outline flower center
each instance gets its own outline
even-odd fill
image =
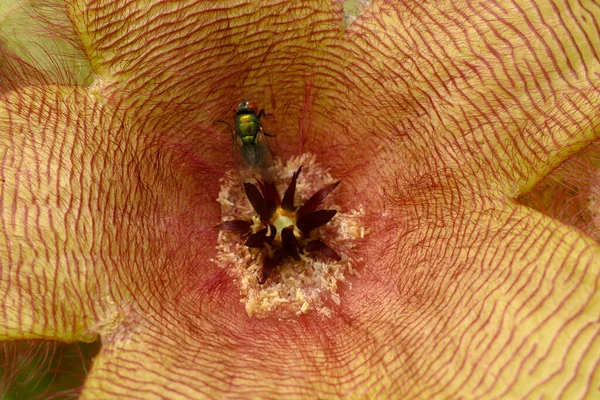
[[[286,228],[292,226],[294,227],[294,234],[298,239],[299,235],[295,223],[296,217],[294,212],[290,212],[278,207],[274,215],[270,220],[272,225],[275,226],[277,233],[275,240],[281,240],[281,232]]]
[[[275,159],[275,182],[268,183],[260,181],[239,183],[233,171],[224,178],[218,200],[221,205],[222,216],[215,263],[226,270],[239,287],[240,296],[249,316],[290,318],[313,311],[327,317],[332,316],[333,308],[342,301],[337,292],[340,285],[346,282],[347,276],[354,274],[355,263],[361,261],[354,253],[354,249],[364,237],[366,230],[362,223],[364,214],[362,207],[357,210],[345,210],[335,204],[338,182],[329,175],[328,171],[318,164],[313,155],[307,154],[288,160],[285,164]],[[285,194],[282,198],[276,189],[287,187]]]

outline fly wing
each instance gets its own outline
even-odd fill
[[[245,146],[237,134],[233,139],[233,156],[234,170],[238,179],[239,183],[251,182],[257,179],[254,176],[254,168],[249,165],[244,155],[245,151]]]
[[[274,164],[272,154],[270,148],[263,131],[262,126],[258,132],[256,138],[255,144],[257,156],[257,167],[259,170],[260,175],[263,181],[270,183],[273,182],[275,174],[274,173]]]
[[[243,144],[240,137],[236,134],[234,145],[234,167],[240,183],[255,181],[259,179],[269,183],[273,182],[274,178],[274,165],[272,155],[262,129],[259,129],[253,144]]]

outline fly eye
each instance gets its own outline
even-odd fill
[[[256,111],[258,110],[258,106],[254,103],[249,103],[247,106],[248,109]]]

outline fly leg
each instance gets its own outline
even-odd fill
[[[265,109],[261,109],[258,114],[257,116],[259,119],[263,116],[266,116],[270,114],[266,114],[264,110]]]
[[[227,125],[229,127],[231,136],[233,141],[235,141],[235,136],[233,130],[231,126],[228,122],[221,120],[216,120],[212,123],[215,124],[217,122],[223,123]]]
[[[264,110],[265,109],[261,109],[258,114],[257,117],[259,119],[263,116],[267,116],[272,114],[266,114]],[[263,130],[263,134],[268,137],[274,137],[276,136],[268,133]],[[262,127],[261,128],[262,130]]]

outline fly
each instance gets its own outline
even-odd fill
[[[228,122],[221,120],[214,121],[224,123],[229,127],[234,146],[233,152],[234,168],[241,182],[247,182],[258,175],[265,182],[273,182],[273,161],[269,145],[266,140],[265,136],[272,137],[274,136],[264,132],[260,119],[265,114],[263,108],[257,113],[258,107],[253,103],[244,100],[239,104],[235,114],[235,135],[231,126]]]

